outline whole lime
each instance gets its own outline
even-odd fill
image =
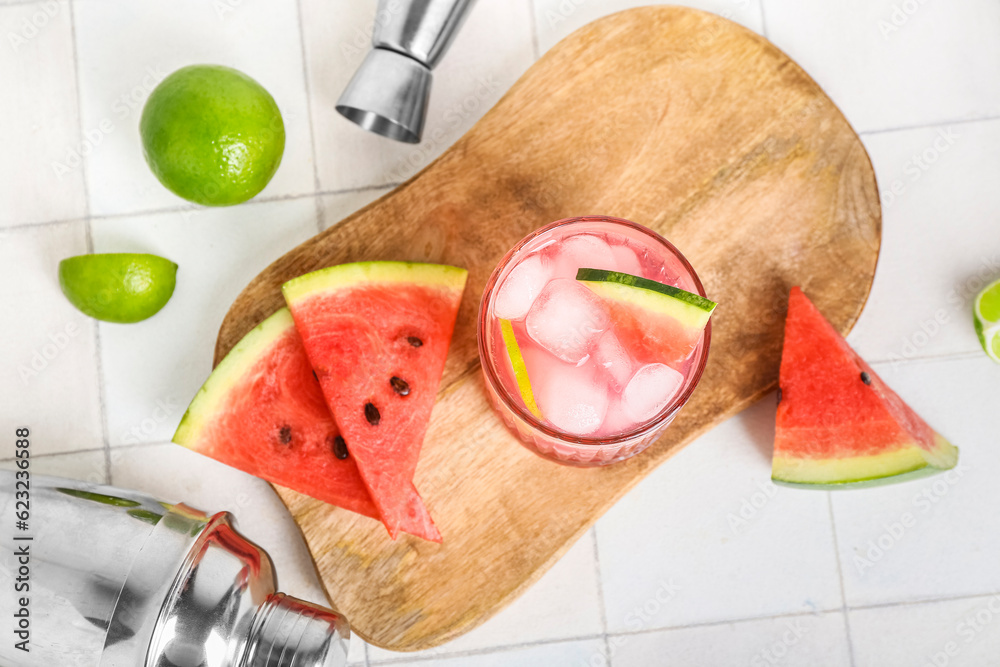
[[[131,323],[147,319],[162,309],[171,297],[175,289],[177,265],[170,260],[151,254],[127,253],[107,253],[75,256],[62,260],[59,265],[59,281],[61,289],[69,301],[84,314],[106,322]]]
[[[140,129],[146,161],[160,182],[174,193],[192,202],[212,206],[225,206],[240,203],[253,197],[265,187],[279,167],[285,144],[285,130],[280,111],[272,96],[252,78],[232,68],[213,65],[194,65],[179,69],[168,76],[153,90],[144,107],[140,122]]]

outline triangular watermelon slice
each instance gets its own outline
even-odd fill
[[[348,453],[328,408],[288,309],[282,308],[251,331],[237,344],[214,370],[192,401],[173,438],[174,442],[275,484],[293,489],[317,499],[377,519],[379,514],[359,474],[355,460]],[[402,530],[426,539],[440,541],[440,536],[432,523],[412,521],[402,526]]]
[[[920,476],[955,467],[959,450],[936,432],[893,392],[853,350],[798,287],[793,287],[790,296],[780,374],[780,401],[777,411],[772,477],[775,481],[794,484],[836,486],[896,481],[899,475]]]
[[[464,269],[439,265],[396,262],[367,262],[340,265],[305,275],[286,283],[282,289],[328,404],[384,523],[393,537],[409,522],[430,520],[426,508],[409,493],[424,435],[435,401],[467,275]]]
[[[703,296],[663,283],[625,273],[589,268],[579,268],[576,278],[601,297],[614,323],[615,334],[622,345],[634,358],[655,361],[681,369],[702,338],[703,332],[717,304]]]

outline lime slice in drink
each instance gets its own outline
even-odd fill
[[[993,361],[1000,363],[1000,280],[997,280],[987,287],[976,297],[973,308],[975,330],[984,349]]]
[[[501,332],[519,390],[526,407],[538,419],[544,419],[536,403],[525,363],[510,320],[499,319]]]
[[[62,291],[70,302],[83,313],[99,320],[118,323],[131,323],[147,319],[162,309],[172,296],[175,286],[177,265],[169,260],[152,254],[113,253],[74,256],[61,261],[59,265],[59,280]]]

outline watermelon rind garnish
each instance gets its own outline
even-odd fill
[[[772,478],[776,483],[818,489],[836,489],[874,486],[922,477],[953,468],[958,462],[958,449],[933,429],[903,401],[847,343],[798,287],[791,289],[780,373],[780,400],[776,418],[775,444],[772,462]]]
[[[333,418],[346,441],[368,491],[392,537],[408,522],[418,521],[433,527],[430,515],[413,486],[418,457],[437,394],[467,276],[465,269],[443,265],[403,262],[379,261],[338,265],[300,276],[281,287]]]
[[[616,336],[625,349],[629,350],[633,357],[643,363],[662,363],[681,371],[703,338],[704,331],[717,304],[703,296],[669,285],[625,273],[588,268],[580,268],[576,279],[600,297],[614,325]]]
[[[587,284],[592,291],[605,298],[620,302],[628,302],[647,311],[667,314],[675,318],[686,327],[700,330],[704,328],[717,304],[703,296],[669,285],[630,274],[591,268],[579,268],[576,279]]]

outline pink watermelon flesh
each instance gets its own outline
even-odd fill
[[[717,304],[702,296],[667,284],[628,274],[584,267],[578,270],[577,279],[601,297],[614,325],[615,334],[622,345],[640,363],[656,362],[666,364],[681,372],[702,338],[704,330]]]
[[[201,393],[195,398],[175,436],[174,441],[207,456],[273,483],[372,518],[381,517],[360,475],[355,458],[338,459],[334,452],[339,433],[290,316],[282,309],[287,320],[267,347],[252,358],[233,384],[225,388],[226,397],[206,415],[199,414]],[[407,521],[399,529],[427,540],[440,541],[440,535],[431,522]]]
[[[298,329],[329,406],[358,464],[359,471],[385,524],[393,537],[408,523],[432,524],[429,514],[412,485],[425,432],[437,394],[466,277],[464,269],[393,262],[374,262],[334,267],[292,281],[283,288]],[[442,285],[439,279],[421,283],[423,273],[446,270],[452,281]]]
[[[928,467],[940,469],[952,467],[957,460],[957,450],[915,413],[854,351],[798,287],[793,287],[790,296],[780,374],[781,399],[777,411],[774,455],[777,480],[805,483],[845,483],[890,476]],[[848,478],[832,479],[826,477],[833,466]],[[778,473],[780,460],[786,473]]]
[[[687,327],[670,314],[657,313],[640,309],[626,303],[608,303],[610,315],[615,325],[615,333],[623,347],[637,359],[662,363],[666,364],[677,370],[683,370],[685,363],[695,349],[703,334],[703,328]]]

